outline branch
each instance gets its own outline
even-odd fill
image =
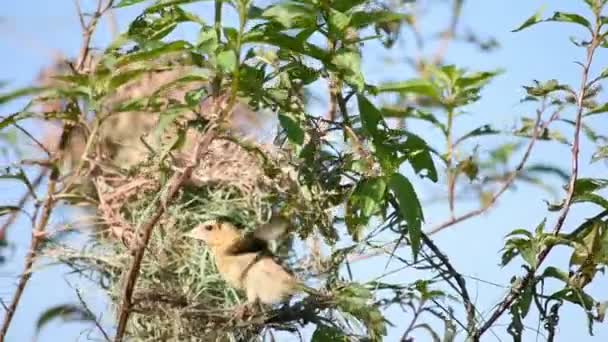
[[[32,238],[28,252],[25,259],[25,264],[23,273],[20,278],[15,292],[6,312],[0,332],[0,342],[3,342],[7,333],[25,288],[32,274],[32,267],[35,261],[40,244],[44,239],[45,232],[44,231],[49,220],[54,206],[54,195],[57,182],[59,175],[59,170],[55,167],[50,176],[47,192],[47,196],[44,202],[41,217],[32,233]],[[68,135],[65,134],[61,137],[63,138]]]
[[[46,227],[50,219],[54,206],[56,200],[55,195],[60,172],[57,167],[53,167],[52,169],[47,188],[47,195],[43,203],[41,216],[32,233],[32,238],[28,252],[25,258],[25,263],[24,270],[18,282],[17,287],[7,311],[0,329],[0,342],[4,342],[7,333],[26,286],[32,274],[32,267],[36,259],[38,250],[41,243],[44,239]],[[81,72],[85,61],[88,56],[91,37],[96,27],[98,20],[113,4],[113,0],[109,0],[105,7],[101,10],[103,0],[99,0],[97,10],[84,33],[82,46],[75,71]],[[64,123],[57,150],[52,159],[55,166],[63,157],[63,152],[65,149],[71,130],[73,126],[68,123]]]
[[[435,255],[444,265],[447,269],[448,274],[455,280],[459,290],[459,294],[462,298],[467,314],[467,330],[469,334],[472,334],[475,327],[475,321],[477,309],[475,307],[468,292],[464,278],[453,266],[446,255],[444,255],[441,251],[428,236],[429,235],[423,233],[422,236],[423,241]],[[444,280],[448,280],[450,278],[444,277]]]
[[[580,88],[577,100],[577,107],[574,138],[571,153],[571,175],[569,181],[567,195],[561,212],[552,230],[553,234],[557,235],[561,230],[570,210],[574,196],[575,184],[578,178],[579,166],[580,135],[584,106],[584,100],[588,89],[587,84],[589,76],[589,71],[593,61],[594,52],[601,42],[599,30],[602,25],[598,22],[594,31],[591,43],[587,49],[587,53],[586,62],[583,66],[583,70]],[[535,277],[535,272],[546,259],[554,246],[550,245],[542,250],[537,257],[536,267],[527,272],[520,284],[508,294],[498,306],[487,321],[481,326],[474,336],[476,342],[519,297],[523,291],[528,287]]]
[[[509,189],[516,179],[519,172],[523,169],[529,158],[540,133],[546,130],[553,121],[558,118],[560,111],[555,111],[549,119],[544,124],[540,125],[540,122],[543,109],[539,109],[537,112],[537,118],[534,127],[533,135],[520,162],[507,179],[503,185],[491,198],[485,205],[480,208],[450,219],[430,229],[427,233],[428,235],[432,235],[441,231],[453,225],[480,215],[489,210],[504,193]]]
[[[152,216],[140,229],[142,233],[138,248],[136,250],[130,267],[126,275],[126,281],[122,290],[122,297],[115,341],[118,342],[123,341],[127,323],[131,312],[132,300],[133,291],[138,278],[142,260],[154,227],[166,210],[167,205],[176,197],[183,184],[189,180],[194,170],[200,163],[201,156],[205,154],[210,144],[217,134],[215,124],[210,124],[205,133],[203,134],[194,151],[193,162],[182,171],[184,172],[174,174],[168,183],[169,185],[165,199],[157,208],[156,212]]]
[[[16,206],[22,209],[25,205],[30,197],[36,194],[31,191],[36,189],[42,182],[46,175],[49,170],[45,168],[38,174],[31,184],[32,190],[28,190],[27,192],[23,194]],[[0,226],[0,240],[5,237],[8,229],[15,221],[21,211],[14,211],[6,220],[2,226]]]

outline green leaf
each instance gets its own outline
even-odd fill
[[[354,12],[351,16],[350,25],[356,28],[360,29],[373,24],[396,22],[407,21],[411,20],[411,15],[405,14],[397,13],[393,11],[377,10],[378,11],[360,11]]]
[[[357,97],[358,101],[358,105],[360,113],[361,121],[363,128],[367,133],[370,137],[377,138],[379,137],[379,125],[384,126],[384,121],[381,112],[363,95],[358,94]]]
[[[358,91],[362,91],[365,85],[365,83],[361,69],[361,57],[359,53],[353,51],[345,50],[341,50],[333,57],[332,62],[338,69],[343,72],[344,80],[356,90]]]
[[[264,43],[279,47],[288,51],[305,55],[316,59],[324,63],[329,63],[329,55],[325,50],[313,44],[308,43],[296,37],[296,38],[290,36],[270,29],[261,29],[254,29],[245,34],[243,38],[243,43]]]
[[[440,99],[439,92],[433,84],[429,81],[417,79],[401,82],[388,83],[378,86],[378,92],[387,92],[410,93],[430,97],[434,99]]]
[[[185,51],[191,49],[192,47],[188,42],[179,40],[181,41],[175,41],[170,43],[162,44],[158,47],[148,50],[146,50],[125,55],[117,59],[115,67],[120,67],[128,65],[133,63],[145,61],[151,61],[156,59],[159,57],[167,54]]]
[[[121,8],[137,4],[143,2],[148,1],[150,0],[123,0],[118,3],[119,4],[114,5],[114,8]]]
[[[542,13],[543,9],[541,7],[534,15],[527,19],[524,23],[514,30],[511,31],[514,32],[518,32],[529,27],[530,27],[543,21],[542,17]]]
[[[397,209],[402,219],[404,219],[407,223],[410,240],[414,257],[416,259],[421,246],[421,237],[422,239],[421,225],[424,220],[422,208],[412,185],[408,179],[399,173],[394,173],[391,177],[389,184],[391,189],[394,193],[399,206]]]
[[[263,11],[261,17],[280,23],[285,28],[304,28],[314,26],[316,19],[317,12],[309,4],[294,2],[285,2],[271,6]]]
[[[1,206],[0,207],[0,216],[3,216],[14,212],[21,211],[21,208],[17,206],[3,205]]]
[[[385,205],[385,200],[387,184],[383,178],[378,177],[364,179],[358,182],[355,188],[349,197],[347,204],[347,211],[346,220],[348,231],[354,241],[360,241],[361,228],[368,223],[371,216],[378,214]]]
[[[232,73],[235,69],[237,65],[237,57],[234,51],[232,50],[227,50],[219,53],[217,57],[218,64],[221,69],[225,72],[229,72]]]
[[[608,102],[604,104],[596,107],[590,111],[585,114],[585,116],[587,116],[599,114],[608,112]]]
[[[574,187],[574,197],[587,193],[592,192],[608,187],[608,179],[592,178],[580,178],[575,181]]]
[[[288,114],[279,114],[278,118],[281,125],[285,130],[290,141],[298,145],[304,144],[305,132],[298,121],[292,115]]]
[[[461,142],[471,138],[480,136],[489,135],[494,135],[499,134],[502,132],[498,130],[491,127],[490,125],[486,124],[487,125],[480,126],[458,138],[455,144],[461,143]]]
[[[572,13],[560,12],[559,11],[554,13],[554,15],[546,21],[550,21],[565,22],[578,24],[583,26],[591,31],[592,29],[591,23],[585,18],[577,14]]]
[[[608,144],[607,146],[603,146],[599,147],[597,151],[593,154],[591,162],[596,162],[600,160],[607,159],[608,159]],[[1,122],[0,125],[1,127]]]
[[[329,20],[330,30],[337,32],[341,32],[347,28],[350,22],[351,18],[347,15],[339,11],[332,9],[331,8],[330,13]]]
[[[205,54],[209,54],[213,53],[217,49],[218,45],[217,35],[214,28],[210,26],[205,26],[201,28],[198,37],[197,44],[197,48],[200,52]]]
[[[560,280],[565,283],[567,283],[569,279],[568,273],[561,270],[553,266],[548,266],[543,272],[541,276],[543,278],[552,278]]]
[[[157,11],[164,8],[171,6],[179,5],[188,4],[205,1],[211,1],[209,0],[164,0],[146,9],[147,13],[149,11]]]
[[[594,302],[593,298],[580,289],[570,288],[566,288],[552,294],[549,298],[556,299],[562,299],[572,303],[580,306],[586,310],[586,311],[590,311],[592,309]]]
[[[41,92],[47,88],[41,87],[28,87],[26,88],[18,89],[8,93],[2,94],[0,94],[0,105],[5,103],[16,99],[21,97],[39,94]]]
[[[335,328],[329,326],[323,325],[318,325],[315,331],[312,336],[311,342],[327,342],[340,341],[347,342],[348,338],[339,330]]]
[[[50,308],[43,312],[38,319],[36,325],[36,334],[39,334],[43,327],[48,324],[52,320],[58,318],[66,322],[74,321],[93,322],[95,321],[95,317],[88,311],[84,308],[80,306],[71,304],[61,304]]]
[[[407,140],[401,146],[403,152],[407,154],[407,158],[417,174],[419,174],[423,177],[427,177],[434,182],[437,182],[438,178],[437,172],[432,157],[430,148],[424,140],[418,136],[408,132],[406,132]]]

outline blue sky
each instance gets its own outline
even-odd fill
[[[574,25],[543,24],[519,33],[510,32],[544,4],[547,14],[555,10],[587,13],[583,1],[548,1],[526,0],[498,1],[471,0],[466,2],[463,14],[463,22],[483,37],[494,36],[501,44],[501,48],[490,54],[482,54],[469,45],[452,44],[446,61],[475,70],[503,68],[507,71],[488,86],[481,101],[471,106],[459,122],[458,130],[464,132],[483,123],[491,123],[500,128],[510,128],[521,115],[530,116],[534,108],[517,103],[523,95],[522,86],[534,79],[545,80],[556,77],[578,89],[580,70],[573,62],[583,58],[583,51],[575,48],[568,40],[569,36],[581,36],[584,32]],[[12,87],[30,84],[41,68],[48,64],[55,52],[76,56],[81,40],[81,34],[72,0],[39,1],[22,0],[3,3],[0,21],[0,80],[11,82]],[[521,271],[516,266],[500,270],[498,266],[504,234],[516,228],[534,228],[546,214],[545,199],[552,200],[549,195],[535,188],[520,186],[516,192],[508,192],[499,202],[499,206],[488,214],[453,227],[434,237],[439,245],[451,258],[457,269],[468,275],[506,285],[513,274]],[[48,305],[75,300],[74,291],[67,286],[64,275],[55,268],[36,272],[28,287],[9,336],[9,341],[29,340],[33,335],[34,318]],[[29,242],[29,227],[25,219],[21,219],[21,224],[11,230],[9,239],[17,244],[12,258],[17,261],[0,267],[0,297],[8,299]],[[595,337],[587,335],[584,313],[568,305],[562,315],[559,340],[595,341],[608,340],[608,325],[596,324]],[[406,79],[414,75],[407,67],[386,63],[385,54],[373,43],[364,51],[364,70],[376,81],[387,79]],[[539,143],[532,157],[533,162],[555,162],[567,170],[569,166],[567,147],[549,143]],[[480,309],[489,309],[499,301],[504,289],[469,280],[470,290]],[[74,324],[64,325],[52,324],[39,337],[39,341],[54,341],[60,333],[63,340],[73,340],[82,329],[82,325]],[[384,266],[385,260],[378,258],[357,263],[355,273],[362,278],[374,277]],[[424,207],[428,227],[447,219],[447,206],[441,203]],[[421,27],[424,32],[444,27],[448,19],[444,10],[430,14]],[[589,153],[582,153],[581,174],[587,177],[600,176],[604,164],[589,165]],[[594,214],[588,207],[574,209],[564,229],[570,229],[583,218]],[[2,204],[17,199],[21,192],[6,183],[0,185]],[[416,188],[423,200],[439,188],[426,182],[416,182]],[[109,27],[103,22],[93,43],[103,46],[110,38]],[[600,299],[607,299],[608,293],[597,289],[608,289],[608,281],[604,277],[591,286]],[[605,68],[608,61],[606,51],[599,51],[592,73]],[[117,11],[118,22],[122,25],[137,12],[137,8]],[[550,261],[565,268],[567,264],[567,255],[559,251]],[[496,328],[496,336],[489,333],[485,340],[510,340],[500,328]],[[17,104],[0,109],[3,115],[19,109]],[[203,5],[194,7],[205,18],[210,7]],[[193,33],[186,28],[177,32],[178,36],[191,37]],[[392,277],[391,281],[414,276],[405,272]],[[393,331],[386,341],[396,341],[399,331]],[[596,127],[608,127],[599,117],[594,123]],[[476,203],[461,205],[460,211],[474,207]],[[60,215],[54,218],[55,224],[67,218]],[[528,333],[526,340],[535,340],[535,333]],[[410,41],[405,44],[406,51],[412,51]],[[93,0],[84,0],[85,7],[92,4]],[[528,324],[535,327],[537,322],[529,320]],[[556,217],[548,217],[551,224]]]

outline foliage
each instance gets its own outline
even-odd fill
[[[534,117],[522,117],[514,130],[499,129],[485,122],[458,135],[461,116],[483,98],[483,89],[505,70],[468,70],[443,62],[443,54],[414,61],[416,77],[375,83],[362,67],[367,42],[379,41],[385,49],[398,49],[400,36],[417,29],[416,2],[289,0],[270,3],[247,0],[101,1],[86,31],[83,52],[75,61],[57,64],[43,84],[0,94],[0,105],[24,97],[30,100],[21,111],[0,118],[1,139],[12,128],[35,140],[43,157],[29,162],[33,169],[50,171],[45,201],[40,201],[24,160],[7,167],[0,180],[20,183],[42,208],[30,216],[36,227],[28,262],[43,254],[96,282],[105,291],[119,316],[127,318],[126,335],[135,340],[255,340],[278,331],[296,336],[309,323],[315,324],[312,341],[383,340],[389,328],[400,329],[406,342],[421,331],[435,340],[453,341],[457,335],[477,341],[508,311],[512,317],[506,331],[520,341],[528,315],[537,313],[550,341],[555,335],[561,308],[567,303],[580,307],[588,318],[590,334],[594,323],[604,319],[607,303],[585,289],[603,273],[608,262],[608,202],[605,198],[606,179],[585,178],[579,156],[583,138],[597,146],[592,161],[606,160],[607,140],[587,120],[606,115],[608,107],[599,99],[608,70],[591,75],[595,52],[608,46],[605,0],[585,0],[592,14],[557,12],[546,18],[539,11],[513,31],[519,32],[544,22],[574,24],[583,28],[588,37],[571,41],[587,53],[582,65],[580,90],[556,80],[538,81],[524,87],[524,101],[538,106]],[[507,190],[524,181],[552,191],[545,179],[554,174],[565,184],[565,199],[547,206],[555,221],[544,218],[535,229],[516,229],[506,236],[501,266],[523,261],[524,275],[515,275],[501,303],[488,311],[477,309],[463,276],[429,236],[489,210]],[[257,310],[246,320],[233,319],[235,308],[245,296],[226,285],[218,274],[209,249],[183,237],[185,232],[208,219],[227,219],[248,231],[267,221],[273,212],[290,219],[291,233],[272,249],[303,281],[314,286],[319,295],[296,297],[286,307]],[[85,207],[99,219],[91,230],[77,229],[91,239],[85,248],[44,229],[58,201]],[[429,273],[410,282],[354,279],[350,271],[353,259],[371,257],[380,251],[408,268]],[[90,37],[100,16],[111,8],[117,9],[145,4],[123,33],[96,55],[89,51]],[[425,231],[425,216],[417,185],[442,182],[449,210],[449,220]],[[538,140],[571,146],[572,169],[565,171],[555,165],[528,162]],[[88,310],[69,304],[50,308],[38,321],[38,330],[54,317],[97,322]],[[32,119],[62,126],[59,132],[48,131],[41,143],[20,124]],[[584,203],[600,212],[569,230],[564,221]],[[313,115],[311,95],[327,85],[327,114]],[[547,258],[557,245],[570,251],[570,264],[563,268]],[[480,208],[462,212],[457,195],[474,193]],[[195,40],[173,39],[174,30],[187,24],[199,31]],[[263,116],[279,128],[272,145],[260,139],[265,131]],[[391,322],[385,313],[392,308],[402,308],[410,322]],[[26,212],[23,205],[1,204],[0,216]],[[214,11],[214,22],[206,22],[191,5]],[[458,22],[464,1],[453,0],[452,19]],[[481,140],[491,137],[500,142],[480,153]],[[469,41],[488,51],[495,45],[470,36]],[[454,24],[441,36],[445,45],[456,35]],[[0,249],[6,244],[6,226],[0,230]],[[22,291],[31,273],[27,269],[18,287]],[[223,19],[227,11],[237,19],[233,26]],[[560,132],[551,125],[559,122],[568,127]],[[404,257],[397,250],[405,246],[412,252]],[[6,315],[3,331],[9,328],[11,315]],[[17,291],[12,304],[16,309],[21,293]],[[119,322],[116,340],[123,340]]]

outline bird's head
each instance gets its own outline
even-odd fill
[[[227,222],[217,221],[208,221],[200,224],[186,234],[186,236],[192,238],[203,241],[207,245],[213,249],[222,249],[228,247],[241,238],[241,235],[238,229],[232,224]]]

